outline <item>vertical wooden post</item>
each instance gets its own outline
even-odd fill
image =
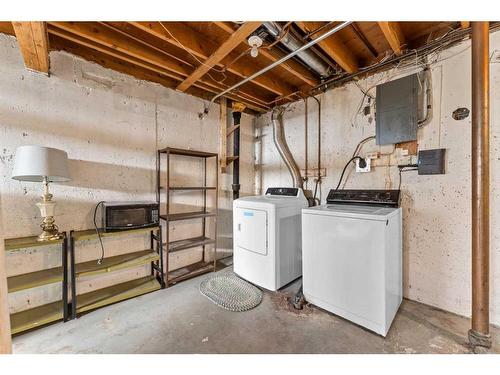
[[[471,345],[476,346],[491,347],[491,339],[489,333],[489,216],[489,117],[489,22],[472,22],[472,144],[471,163],[472,185],[472,326],[468,334]]]
[[[220,97],[220,116],[219,139],[219,159],[220,173],[227,173],[227,99],[224,97]]]
[[[8,301],[8,291],[6,274],[5,261],[4,239],[2,222],[1,215],[0,217],[0,354],[6,354],[12,352],[10,319]],[[0,214],[1,212],[1,203],[0,205]]]

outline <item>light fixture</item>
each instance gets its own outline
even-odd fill
[[[67,152],[52,148],[40,146],[21,146],[16,149],[15,163],[12,175],[13,179],[21,181],[38,182],[43,182],[44,186],[44,194],[41,201],[36,204],[40,211],[43,220],[40,225],[42,232],[38,237],[38,241],[48,241],[62,238],[62,235],[55,224],[54,215],[56,202],[52,201],[52,194],[49,193],[49,182],[65,182],[70,180],[68,168],[68,161]]]
[[[248,44],[251,46],[251,50],[250,55],[255,58],[256,57],[258,56],[258,48],[262,45],[263,41],[262,40],[259,36],[255,35],[251,35],[248,40]]]

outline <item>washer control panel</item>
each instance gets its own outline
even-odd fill
[[[299,188],[279,187],[273,187],[267,189],[265,195],[282,196],[286,196],[297,197],[299,194]]]
[[[326,200],[328,204],[337,204],[378,205],[388,207],[399,207],[399,200],[400,190],[339,190],[331,189]]]

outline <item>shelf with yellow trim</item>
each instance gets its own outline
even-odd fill
[[[154,276],[149,276],[129,281],[101,289],[80,295],[78,295],[78,301],[76,311],[80,313],[91,310],[138,296],[144,294],[161,289],[161,286]]]
[[[32,288],[63,281],[63,267],[52,268],[13,276],[7,278],[8,288],[8,292],[10,293]]]
[[[128,253],[110,257],[108,258],[104,258],[102,263],[98,265],[97,260],[95,260],[75,264],[76,277],[81,277],[95,275],[143,265],[155,261],[159,260],[159,254],[153,250],[144,250],[136,252]]]
[[[58,301],[52,303],[36,307],[16,313],[10,315],[11,323],[11,330],[12,334],[16,334],[51,323],[63,319],[63,301]]]

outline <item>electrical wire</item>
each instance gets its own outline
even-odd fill
[[[102,204],[106,202],[105,201],[101,201],[97,203],[94,209],[93,222],[95,230],[99,239],[100,244],[101,248],[101,257],[97,262],[98,265],[102,264],[105,254],[104,248],[101,236],[101,234],[96,222],[96,216],[98,207]]]
[[[345,165],[342,172],[335,190],[339,190],[342,180],[346,170],[350,163],[357,159],[358,161],[359,159],[359,164],[361,168],[364,168],[363,164],[364,162],[366,166],[366,161],[362,158],[359,156],[354,156],[356,157],[352,157]]]

